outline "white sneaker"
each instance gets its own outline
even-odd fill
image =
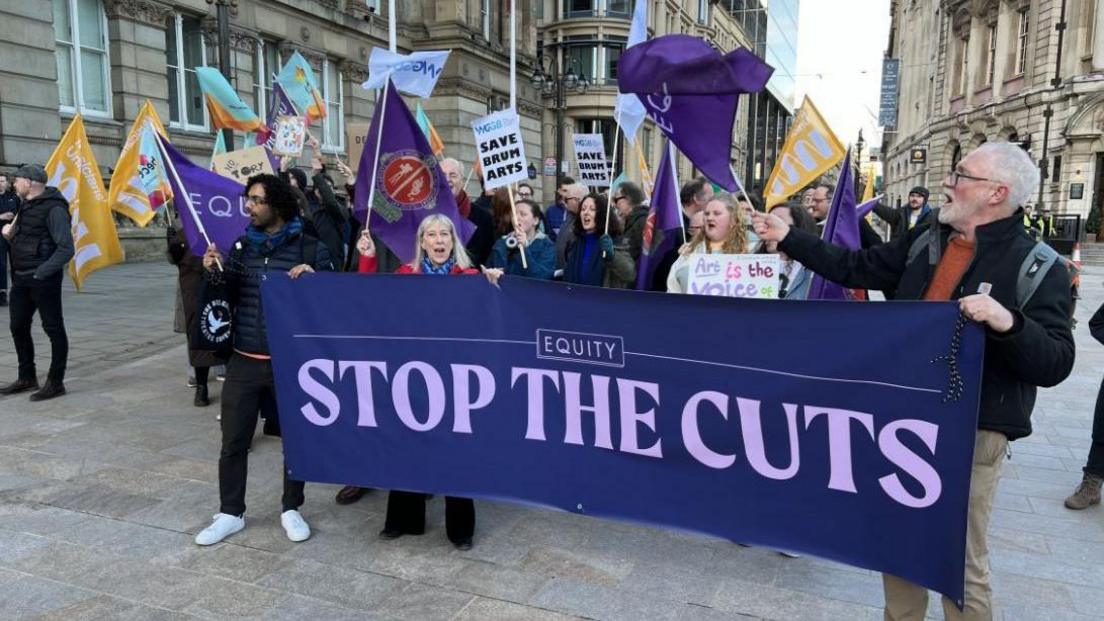
[[[240,531],[244,528],[245,524],[244,518],[221,513],[213,516],[213,523],[198,534],[195,538],[195,544],[202,546],[208,546],[219,542],[231,535]]]
[[[299,542],[304,541],[310,537],[311,533],[309,526],[297,510],[289,510],[281,513],[281,523],[289,539],[293,542]]]

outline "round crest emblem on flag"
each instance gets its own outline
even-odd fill
[[[378,189],[387,200],[403,210],[431,209],[435,207],[435,200],[438,190],[437,176],[434,167],[436,163],[432,157],[425,159],[416,151],[399,151],[381,155]]]
[[[653,212],[648,215],[646,219],[642,235],[642,251],[644,255],[649,256],[652,254],[656,220],[656,213]]]

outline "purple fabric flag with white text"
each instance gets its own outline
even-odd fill
[[[288,97],[283,87],[275,81],[272,87],[272,100],[266,115],[266,126],[255,134],[255,141],[257,145],[265,145],[271,152],[272,144],[275,139],[275,130],[278,117],[283,116],[300,116],[294,105]]]
[[[433,214],[443,214],[452,221],[462,242],[466,243],[474,231],[474,225],[461,215],[451,190],[426,137],[392,83],[385,96],[376,106],[359,165],[354,193],[354,214],[364,224],[367,216],[370,188],[374,183],[375,189],[370,221],[367,225],[391,251],[406,264],[414,259],[417,228],[424,218]],[[379,165],[376,177],[372,178],[375,167],[377,137],[379,137]],[[382,116],[385,125],[381,136],[379,129]]]
[[[700,37],[675,34],[655,38],[628,48],[623,52],[618,65],[618,87],[621,92],[636,94],[655,123],[707,178],[728,191],[736,191],[738,185],[730,165],[731,144],[739,94],[762,91],[774,70],[748,50],[739,48],[723,56]]]
[[[847,151],[833,197],[830,210],[825,220],[822,239],[832,244],[852,250],[861,249],[859,226],[859,216],[856,207],[850,151]],[[857,299],[851,290],[840,285],[826,280],[819,275],[815,275],[812,281],[807,300],[852,300]]]
[[[669,140],[656,173],[655,184],[643,233],[642,248],[637,273],[636,290],[649,290],[652,284],[654,273],[662,258],[680,237],[682,218],[679,189],[672,161],[673,157],[673,147]]]
[[[203,229],[225,257],[236,239],[245,233],[249,220],[244,201],[245,187],[239,183],[195,164],[174,148],[172,144],[163,140],[161,144],[165,159],[172,166],[168,174],[174,197],[174,206],[180,216],[182,228],[191,252],[201,257],[207,249],[207,242],[203,234]],[[185,199],[185,193],[190,199],[195,211],[193,216]],[[198,225],[194,218],[200,219]]]

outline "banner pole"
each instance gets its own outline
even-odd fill
[[[153,131],[158,141],[162,156],[166,165],[184,196],[184,201],[193,220],[208,246],[212,245],[210,238],[204,226],[197,213],[190,196],[187,192],[171,159],[167,154],[163,140],[159,132]],[[215,259],[220,271],[224,271],[220,260]]]
[[[506,187],[509,198],[513,221],[516,226],[517,220],[517,213],[514,195],[514,185],[507,185]],[[521,254],[523,269],[528,270],[527,258],[524,244],[520,243],[519,242],[518,247]]]
[[[397,53],[397,26],[396,5],[395,0],[388,0],[388,24],[389,46],[389,51],[393,53]]]
[[[609,193],[609,201],[607,201],[607,211],[605,219],[605,227],[604,234],[608,236],[611,211],[614,209],[613,200],[612,176],[615,171],[617,156],[617,146],[618,138],[621,132],[621,125],[615,120],[615,132],[612,149],[611,163],[607,173],[607,185]],[[603,249],[602,258],[607,258],[607,254]]]
[[[667,145],[668,153],[668,157],[671,163],[670,167],[674,185],[674,188],[676,192],[680,189],[677,172],[677,163],[675,151],[673,143],[668,139]],[[684,244],[688,242],[686,230],[684,214],[680,213],[680,217],[679,220]]]
[[[386,78],[385,85],[382,91],[382,98],[380,114],[380,121],[377,133],[377,140],[375,148],[372,174],[370,178],[367,213],[365,223],[366,228],[370,226],[370,219],[373,207],[374,201],[376,182],[379,166],[379,158],[383,132],[389,88],[391,81],[389,75]]]
[[[516,111],[516,7],[516,0],[510,0],[509,6],[510,14],[510,109]]]
[[[473,164],[469,169],[464,182],[463,190],[465,193],[467,188],[474,171],[475,167]]]

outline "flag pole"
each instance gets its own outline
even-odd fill
[[[621,127],[615,117],[615,132],[612,149],[611,164],[607,172],[607,182],[610,194],[610,199],[607,203],[607,211],[605,219],[605,229],[604,234],[608,236],[609,232],[610,214],[614,206],[612,203],[613,198],[612,176],[616,168],[617,152],[617,144],[618,138],[621,132]],[[602,258],[607,258],[606,252],[603,249]]]
[[[475,167],[473,164],[469,169],[464,182],[463,190],[465,193],[467,188],[474,171]]]
[[[740,194],[752,207],[754,210],[754,204],[749,197],[746,192],[743,185],[735,171],[733,167],[730,164],[730,170],[735,181]]]
[[[516,11],[516,0],[510,0],[509,6],[510,14],[510,109],[516,111]]]
[[[388,74],[382,92],[382,100],[379,120],[380,121],[377,133],[377,139],[375,147],[372,174],[370,178],[367,208],[367,214],[365,220],[365,227],[369,226],[374,201],[376,182],[379,166],[379,158],[383,132],[389,88],[391,81]],[[391,7],[395,3],[391,0]]]
[[[671,171],[675,192],[680,188],[677,173],[677,162],[673,143],[672,143],[668,137],[667,147],[668,151],[668,157],[671,163]],[[680,213],[679,221],[684,245],[688,242],[685,223],[684,214]]]
[[[397,53],[397,26],[396,5],[395,0],[388,0],[388,23],[389,45],[389,51],[393,53]]]
[[[184,200],[193,221],[209,247],[212,243],[203,223],[200,219],[190,196],[187,192],[171,159],[168,155],[162,138],[160,132],[154,131],[156,137],[161,151],[162,156],[179,189],[182,191]],[[224,271],[221,261],[216,258],[216,263],[220,271]]]
[[[506,186],[510,204],[513,221],[516,226],[517,220],[517,213],[514,195],[514,187],[516,184]],[[525,245],[519,242],[518,247],[521,254],[523,269],[528,270],[528,265],[526,256]]]

